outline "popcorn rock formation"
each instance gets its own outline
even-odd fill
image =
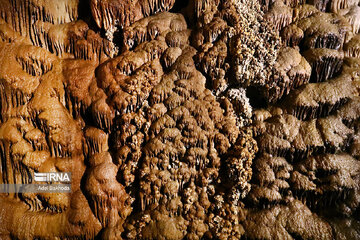
[[[190,1],[168,0],[163,1],[77,0],[46,1],[34,0],[2,0],[0,6],[0,113],[0,184],[31,184],[35,172],[72,172],[72,193],[38,193],[0,194],[0,239],[347,239],[360,239],[360,121],[360,84],[359,1],[296,1],[194,0]]]

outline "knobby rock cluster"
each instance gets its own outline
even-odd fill
[[[34,172],[72,172],[72,193],[38,193],[0,194],[0,239],[255,239],[360,239],[360,1],[356,0],[136,0],[0,0],[0,184],[32,184]]]

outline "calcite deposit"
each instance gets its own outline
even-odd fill
[[[71,172],[71,193],[26,192],[22,193],[0,193],[0,239],[155,239],[171,240],[184,239],[242,239],[261,240],[300,239],[327,240],[360,239],[360,2],[356,0],[115,0],[0,0],[0,184],[33,184],[35,173],[58,172]]]

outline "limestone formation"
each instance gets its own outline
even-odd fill
[[[358,0],[89,0],[0,0],[0,184],[36,184],[34,173],[55,172],[71,172],[71,193],[26,192],[22,193],[0,193],[0,239],[249,239],[253,240],[302,239],[360,239],[360,21]]]

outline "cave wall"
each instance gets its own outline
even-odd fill
[[[31,184],[35,172],[72,172],[72,193],[38,193],[0,194],[0,239],[325,239],[360,239],[360,11],[360,1],[322,0],[297,1],[281,0],[254,1],[238,0],[88,0],[0,0],[0,184]]]

